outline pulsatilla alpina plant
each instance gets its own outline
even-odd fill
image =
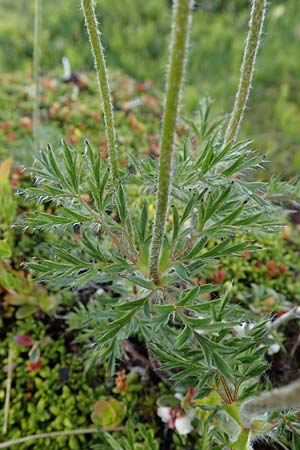
[[[209,119],[209,102],[201,102],[198,119],[189,123],[194,140],[175,144],[175,134],[188,45],[192,5],[190,0],[174,1],[173,23],[159,159],[137,158],[128,154],[128,168],[119,169],[117,143],[106,67],[92,0],[81,0],[95,62],[103,108],[109,156],[106,160],[86,142],[82,150],[74,149],[63,143],[62,148],[53,150],[50,146],[39,154],[32,172],[37,184],[26,190],[25,195],[36,198],[40,202],[52,202],[55,213],[40,212],[27,218],[27,225],[35,229],[53,230],[60,238],[60,245],[52,245],[50,258],[28,264],[44,280],[52,279],[64,286],[76,286],[93,282],[99,284],[109,282],[116,295],[102,303],[90,302],[70,315],[71,326],[80,330],[80,339],[89,343],[88,364],[107,361],[109,370],[113,373],[116,360],[122,356],[122,342],[133,335],[142,336],[156,365],[178,385],[196,388],[197,394],[192,403],[202,412],[202,419],[211,423],[214,432],[203,438],[208,448],[250,449],[256,435],[275,435],[284,415],[273,416],[269,423],[268,411],[283,406],[296,406],[299,401],[299,384],[290,386],[286,402],[282,392],[272,392],[273,403],[268,397],[247,399],[259,392],[258,379],[269,368],[264,358],[268,344],[268,320],[263,320],[248,327],[240,326],[241,321],[251,318],[240,306],[230,303],[230,290],[222,291],[214,284],[198,284],[203,269],[228,255],[237,255],[259,248],[258,243],[248,238],[249,232],[276,230],[281,216],[280,201],[286,196],[298,196],[299,186],[295,183],[248,181],[247,175],[263,164],[263,158],[252,150],[252,142],[237,142],[237,135],[249,93],[255,60],[265,13],[265,1],[253,0],[249,31],[241,73],[241,81],[232,115],[224,139],[221,121]],[[156,205],[154,219],[151,212],[154,201]],[[73,239],[75,229],[78,239]]]

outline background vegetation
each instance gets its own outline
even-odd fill
[[[300,88],[298,54],[300,43],[299,5],[297,0],[273,0],[269,8],[262,47],[259,52],[254,82],[255,86],[250,101],[249,110],[242,128],[242,136],[250,136],[257,140],[260,150],[271,153],[274,164],[287,171],[300,171],[300,153],[298,135],[300,124]],[[198,0],[194,13],[191,52],[186,85],[185,111],[193,110],[201,97],[208,95],[215,100],[214,111],[218,113],[226,113],[230,110],[237,83],[248,18],[248,4],[247,0],[229,1],[216,0],[212,1]],[[99,12],[106,52],[108,66],[118,69],[140,81],[153,80],[158,89],[163,86],[170,18],[170,1],[149,0],[145,3],[138,0],[103,0],[99,6]],[[83,18],[79,3],[69,0],[43,2],[42,68],[44,72],[61,73],[61,57],[67,56],[74,71],[92,69],[92,60],[85,34]],[[31,70],[33,34],[33,2],[0,0],[0,64],[2,72],[15,70],[20,71]]]

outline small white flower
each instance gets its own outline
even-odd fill
[[[254,324],[253,323],[243,322],[239,325],[235,325],[232,329],[236,337],[240,338],[245,337],[248,333],[254,326]]]
[[[177,431],[180,435],[185,435],[191,432],[193,428],[191,424],[191,420],[186,416],[181,416],[183,417],[178,417],[175,421],[175,427]]]
[[[101,288],[98,288],[96,292],[97,296],[102,296],[103,295],[105,291]]]
[[[277,343],[272,344],[270,347],[269,347],[267,352],[270,356],[275,354],[279,352],[280,350],[280,345]]]
[[[171,408],[166,406],[160,406],[157,411],[157,414],[161,419],[164,423],[168,423],[171,420],[172,416]]]

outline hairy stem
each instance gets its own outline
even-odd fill
[[[243,118],[250,92],[257,53],[259,46],[264,22],[267,0],[252,0],[251,14],[249,24],[249,29],[246,42],[241,69],[239,85],[230,119],[225,134],[225,143],[236,140],[238,135],[240,126]]]
[[[33,65],[34,97],[33,104],[33,137],[34,143],[36,150],[39,150],[40,142],[40,83],[39,77],[40,65],[41,43],[41,0],[35,0],[34,7],[34,42]]]
[[[294,307],[289,311],[284,314],[269,324],[268,332],[271,334],[272,333],[280,327],[284,325],[291,320],[300,319],[300,307]]]
[[[187,52],[190,23],[192,0],[176,0],[174,3],[173,22],[169,61],[169,67],[167,77],[164,112],[160,144],[160,160],[158,186],[158,193],[154,229],[151,247],[150,264],[150,276],[154,282],[159,283],[159,278],[158,267],[164,232],[168,205],[169,190],[172,165],[172,156],[175,138],[176,122],[179,108],[180,96],[184,73]]]
[[[112,170],[113,176],[118,179],[119,178],[116,136],[114,124],[114,119],[112,103],[107,71],[103,49],[100,37],[100,33],[98,30],[98,24],[95,12],[93,0],[82,0],[82,6],[84,13],[87,30],[94,59],[100,95],[102,99],[107,142],[109,153],[110,162]]]
[[[272,391],[263,393],[259,396],[258,396],[246,401],[241,407],[240,416],[245,428],[250,428],[253,420],[257,415],[270,411],[278,409],[298,407],[300,406],[300,382],[299,380],[284,387],[272,390]]]

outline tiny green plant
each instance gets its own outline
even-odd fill
[[[265,11],[265,0],[253,0],[248,37],[234,109],[224,138],[221,121],[210,119],[210,101],[200,102],[199,119],[189,122],[196,144],[194,149],[190,141],[174,143],[186,60],[193,2],[189,0],[174,0],[171,42],[161,134],[159,160],[128,154],[129,167],[120,169],[118,163],[117,141],[106,66],[92,0],[81,1],[95,63],[105,122],[109,156],[107,161],[86,140],[83,151],[72,148],[63,142],[61,148],[54,150],[50,145],[39,154],[32,170],[36,183],[24,192],[27,197],[55,204],[55,213],[40,212],[29,215],[26,221],[28,228],[55,231],[61,238],[61,245],[52,245],[50,258],[30,262],[28,266],[44,280],[54,279],[63,286],[76,286],[91,283],[109,283],[115,294],[111,300],[102,303],[90,301],[86,307],[81,306],[69,316],[70,325],[78,330],[79,339],[88,344],[87,365],[106,362],[111,375],[123,351],[122,342],[133,335],[143,336],[149,355],[164,373],[168,373],[175,386],[186,390],[191,387],[197,391],[192,404],[200,411],[209,413],[204,417],[213,424],[212,441],[202,436],[202,441],[219,449],[249,450],[257,435],[274,435],[269,410],[279,410],[278,415],[272,416],[272,424],[279,424],[285,413],[283,408],[297,405],[299,394],[294,401],[282,401],[283,395],[280,391],[269,402],[270,394],[249,400],[254,395],[258,395],[261,388],[258,382],[269,366],[265,359],[270,337],[267,319],[255,322],[251,314],[238,305],[231,302],[231,288],[223,289],[214,284],[199,283],[203,269],[229,255],[236,256],[260,248],[259,243],[249,237],[258,232],[275,232],[280,225],[284,210],[273,199],[276,194],[298,196],[298,187],[276,179],[271,184],[246,177],[263,164],[264,158],[254,152],[251,141],[237,142],[238,131],[247,102]],[[122,448],[106,433],[105,438],[115,448]],[[291,399],[298,384],[287,388]],[[176,411],[185,412],[185,404],[179,404]],[[267,404],[266,415],[261,417],[262,405]],[[74,227],[80,235],[80,240],[74,240]],[[156,203],[154,218],[149,206]],[[146,436],[146,430],[139,431]]]

